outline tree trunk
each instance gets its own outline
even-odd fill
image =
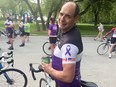
[[[38,24],[37,17],[38,9],[37,7],[36,11],[33,10],[28,1],[29,0],[24,0],[27,5],[29,8],[34,17],[36,24],[37,31],[40,31],[39,22]]]
[[[40,28],[38,20],[37,19],[35,20],[36,24],[37,31],[40,31]]]
[[[94,26],[97,26],[98,22],[98,16],[99,12],[97,11],[94,12],[94,18],[95,16],[94,21]]]
[[[49,24],[49,20],[53,12],[51,11],[49,11],[48,18],[46,22],[46,27],[48,30]]]
[[[45,32],[46,29],[45,24],[45,20],[44,22],[43,16],[40,5],[40,0],[37,0],[39,13],[40,15],[42,26],[42,28]]]

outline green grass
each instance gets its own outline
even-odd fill
[[[81,24],[77,26],[79,27],[78,28],[83,36],[96,36],[98,33],[98,28],[97,27],[99,26],[95,26],[91,24],[86,25],[88,24],[83,25]],[[105,28],[104,34],[109,31],[112,27],[111,25],[104,25],[104,30]]]
[[[92,24],[81,24],[83,23],[80,24],[79,22],[78,27],[79,31],[81,32],[82,36],[96,36],[98,34],[98,30],[97,26],[95,26]],[[47,37],[47,29],[46,31],[42,31],[41,24],[40,26],[40,30],[39,32],[36,28],[36,25],[34,23],[30,23],[31,29],[31,35],[46,35]],[[104,25],[105,30],[104,34],[110,30],[114,25]],[[4,21],[0,21],[0,29],[5,29],[4,26]],[[15,29],[18,29],[18,23],[15,23]]]

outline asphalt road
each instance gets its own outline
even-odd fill
[[[101,56],[97,54],[96,50],[98,45],[103,42],[97,41],[93,41],[94,37],[82,37],[84,48],[83,54],[83,58],[81,64],[81,71],[82,79],[86,81],[90,81],[95,82],[98,86],[99,87],[116,87],[116,54],[113,53],[112,55],[112,59],[110,59],[108,58],[108,54]],[[42,50],[42,45],[47,39],[48,41],[48,37],[44,36],[30,36],[30,41],[26,43],[25,47],[19,47],[19,46],[21,42],[19,37],[16,38],[14,44],[14,52],[15,68],[17,68],[23,71],[27,75],[28,79],[28,86],[26,87],[39,87],[39,79],[45,75],[42,73],[38,73],[36,74],[37,80],[35,81],[33,80],[30,72],[29,71],[29,63],[41,63],[41,57],[45,55]],[[2,51],[8,51],[8,49],[9,45],[7,44],[6,43],[8,39],[4,36],[1,36],[0,39],[0,46],[2,49]],[[37,65],[34,66],[37,68]]]

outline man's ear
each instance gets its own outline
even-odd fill
[[[74,22],[77,23],[79,18],[79,15],[78,15],[74,17]]]

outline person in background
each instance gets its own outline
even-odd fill
[[[25,36],[26,34],[24,28],[24,21],[21,17],[20,19],[19,30],[20,32],[21,44],[18,46],[23,47],[25,46]]]
[[[25,20],[24,29],[26,34],[26,38],[24,38],[28,40],[26,41],[29,42],[30,30],[30,25],[27,20]]]
[[[14,49],[13,45],[14,39],[14,24],[10,14],[8,13],[5,15],[7,19],[4,24],[5,24],[5,27],[8,32],[8,39],[9,39],[7,43],[11,45],[11,46],[7,49],[12,50]]]
[[[57,24],[55,24],[55,19],[54,18],[50,18],[50,24],[48,29],[48,33],[49,39],[50,44],[51,56],[53,55],[54,49],[56,45],[57,38],[58,30]]]
[[[58,22],[59,29],[61,29],[62,35],[60,40],[57,46],[55,47],[54,52],[52,58],[52,60],[50,64],[47,64],[42,62],[42,67],[43,65],[44,72],[46,72],[55,79],[56,83],[60,86],[57,87],[81,87],[81,80],[80,65],[82,57],[83,49],[83,47],[82,38],[77,26],[76,25],[77,22],[79,17],[79,7],[75,2],[71,1],[67,2],[62,6],[62,7],[60,11],[58,19],[59,19]]]
[[[103,41],[103,37],[104,27],[102,23],[99,23],[98,30],[99,32],[96,38],[94,38],[95,42],[99,37],[101,41]]]
[[[112,51],[116,43],[116,27],[113,27],[110,31],[103,36],[104,37],[109,36],[107,35],[112,34],[111,39],[111,43],[109,49],[109,58],[113,57],[112,56]]]

